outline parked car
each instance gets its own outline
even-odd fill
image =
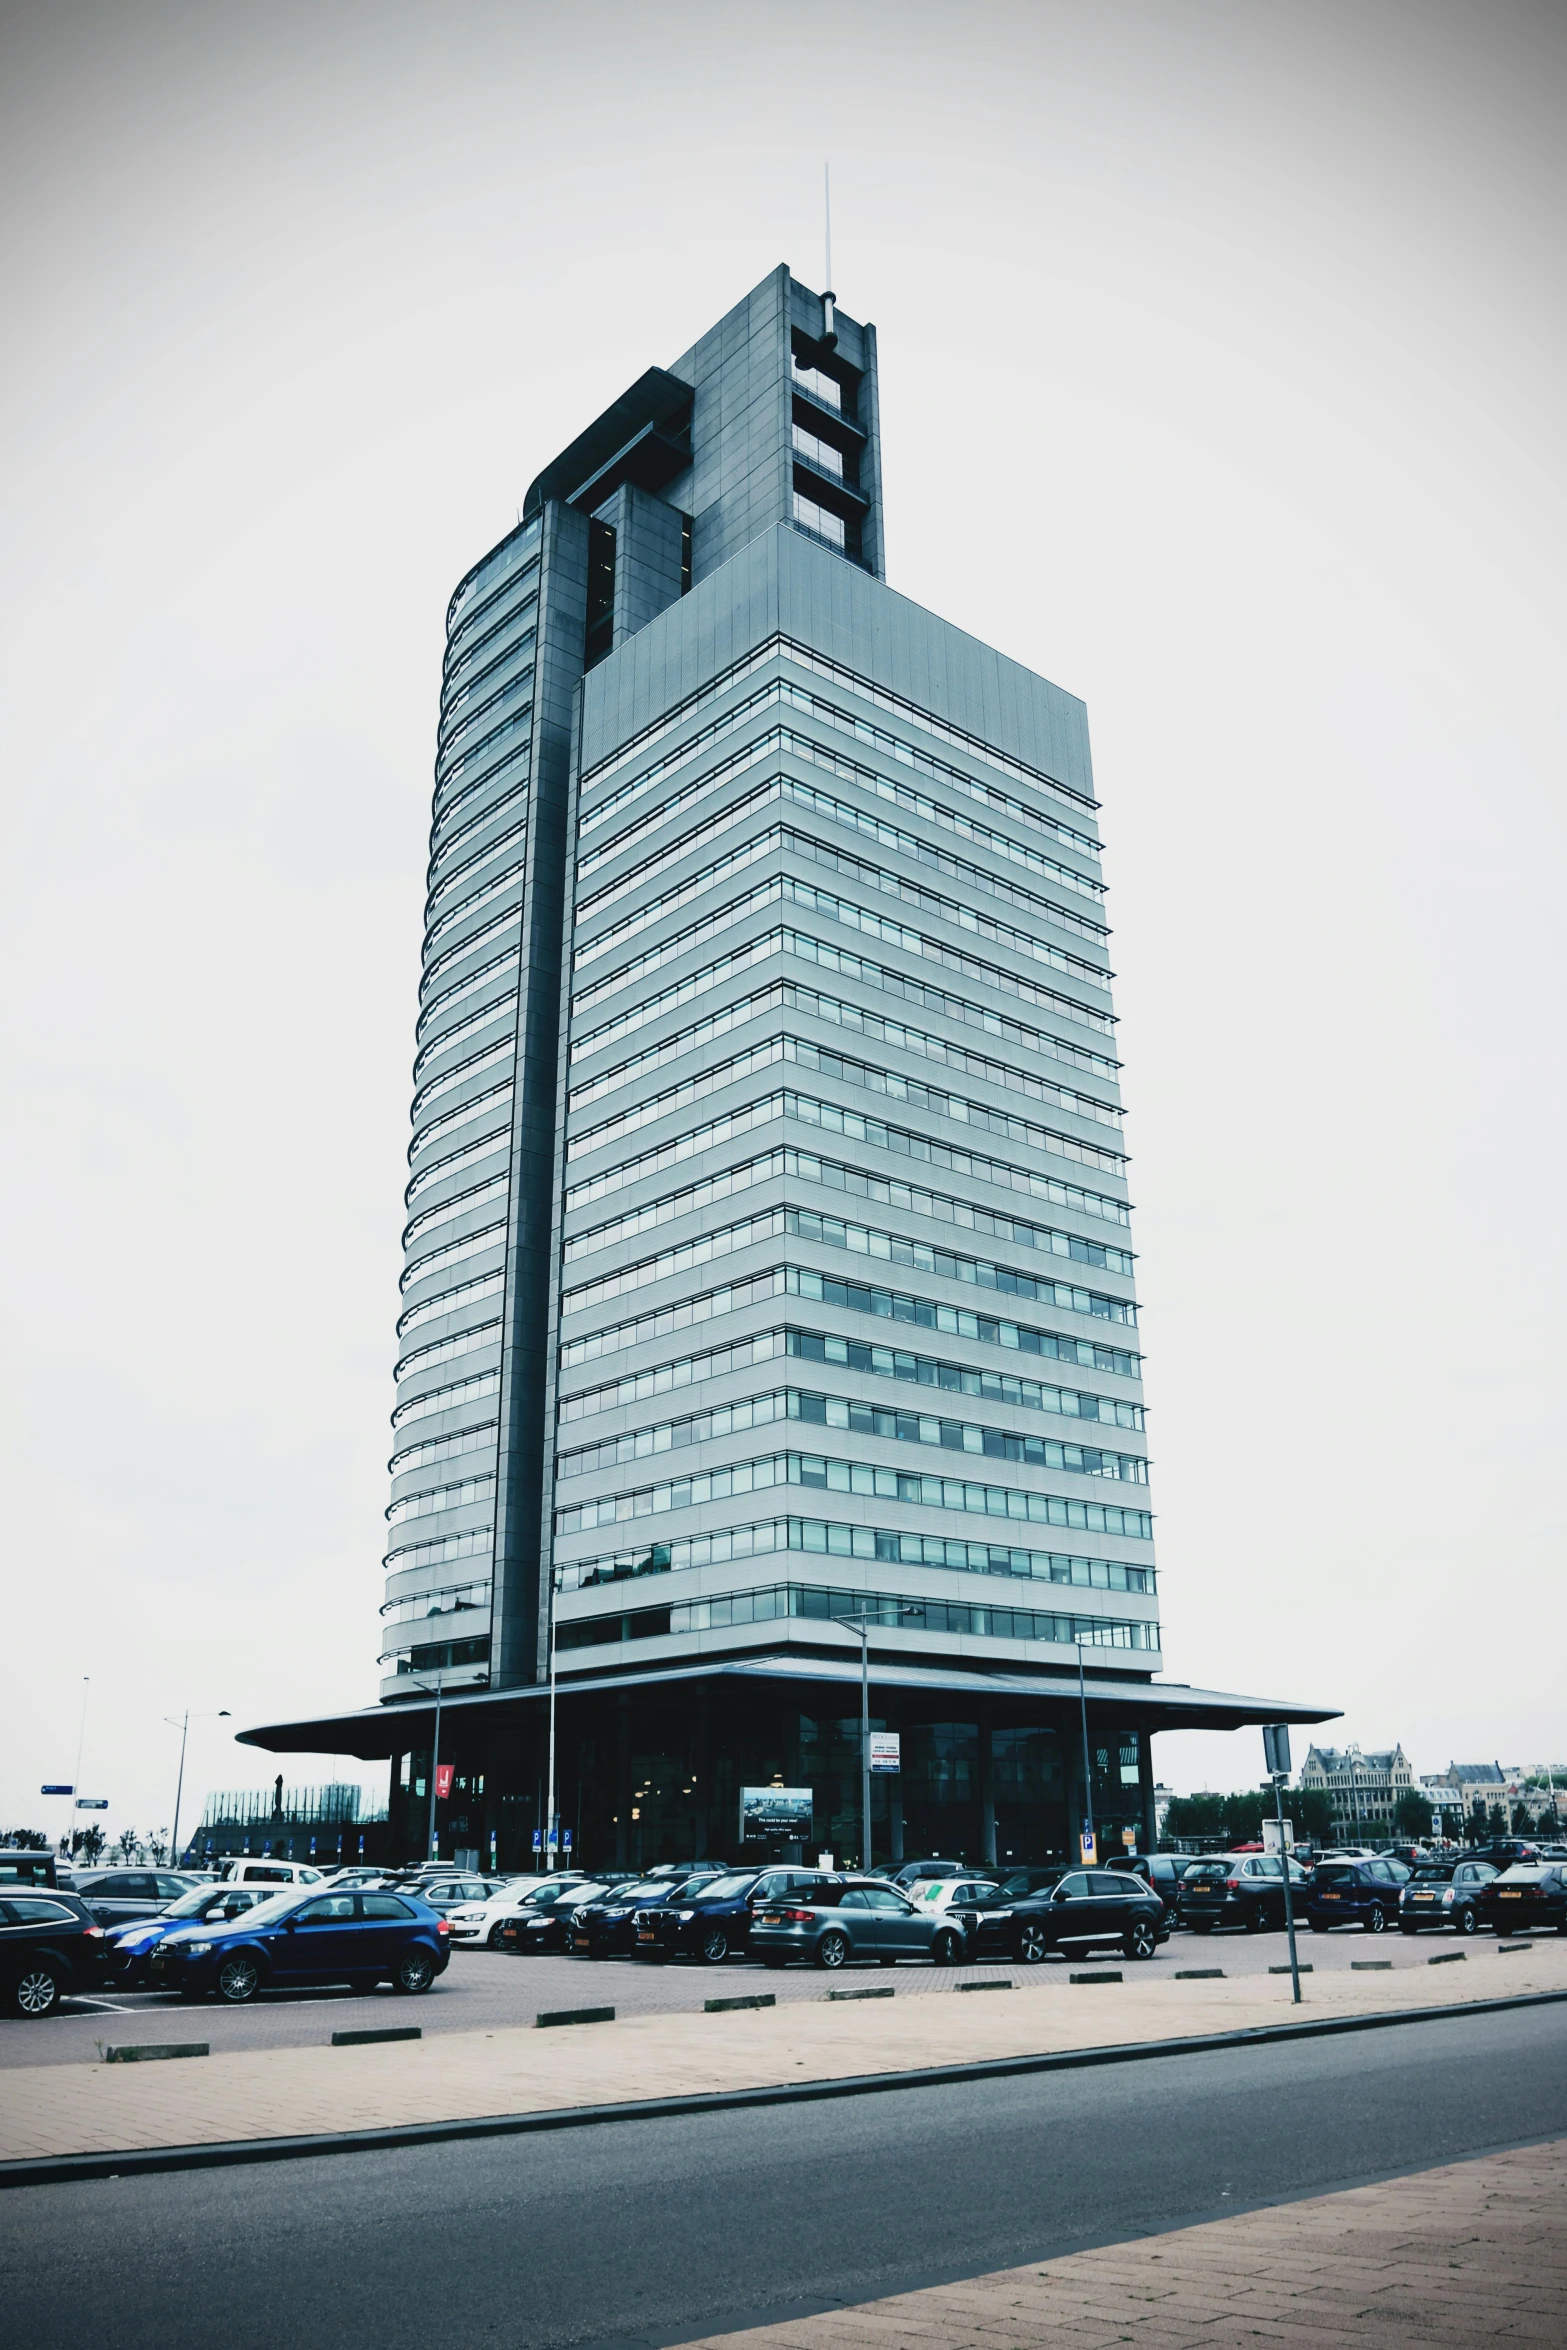
[[[1284,1881],[1279,1856],[1257,1853],[1236,1854],[1195,1861],[1186,1869],[1178,1889],[1177,1921],[1200,1935],[1235,1926],[1249,1932],[1285,1927]],[[1297,1916],[1304,1914],[1311,1882],[1309,1874],[1291,1859],[1290,1888]]]
[[[1307,1906],[1311,1930],[1323,1933],[1338,1925],[1359,1924],[1366,1932],[1379,1933],[1398,1921],[1401,1890],[1411,1875],[1405,1864],[1393,1859],[1369,1858],[1351,1861],[1323,1860],[1312,1873]]]
[[[674,1904],[677,1897],[695,1891],[716,1879],[705,1873],[694,1880],[646,1879],[637,1884],[612,1886],[572,1908],[564,1945],[573,1955],[601,1959],[633,1950],[638,1911]]]
[[[494,1946],[513,1955],[541,1954],[566,1948],[576,1907],[608,1893],[610,1888],[600,1880],[573,1880],[540,1889],[513,1913],[504,1917]]]
[[[1117,1946],[1131,1959],[1151,1959],[1170,1931],[1160,1896],[1129,1871],[1067,1869],[1053,1886],[1013,1904],[1006,1920],[994,1920],[997,1940],[1024,1964],[1037,1964],[1056,1952],[1084,1953],[1095,1946]],[[976,1956],[984,1939],[976,1938]]]
[[[269,1884],[276,1888],[292,1885],[306,1885],[324,1882],[323,1872],[313,1865],[268,1857],[256,1858],[243,1857],[227,1860],[221,1865],[220,1882]]]
[[[751,1924],[756,1908],[842,1880],[839,1873],[811,1869],[772,1867],[742,1871],[682,1889],[678,1901],[640,1907],[635,1915],[633,1947],[639,1956],[655,1959],[690,1957],[712,1965],[749,1954]]]
[[[10,2012],[34,2021],[55,2011],[63,1994],[93,1991],[101,1985],[109,1968],[105,1933],[80,1897],[62,1889],[8,1882],[0,1883],[0,2000]]]
[[[231,2004],[248,2003],[262,1990],[337,1983],[368,1989],[387,1979],[400,1993],[423,1993],[448,1964],[449,1923],[411,1893],[361,1891],[336,1893],[291,1887],[240,1917],[217,1926],[202,1922],[172,1930],[159,1941],[146,1962],[149,1986],[196,1998],[212,1992]]]
[[[953,1878],[975,1874],[958,1861],[937,1858],[906,1862],[890,1875],[886,1881],[906,1890],[922,1880]]]
[[[108,1869],[78,1873],[74,1889],[86,1902],[96,1922],[104,1928],[113,1928],[161,1914],[202,1881],[191,1873],[147,1869]]]
[[[501,1880],[471,1875],[448,1874],[408,1883],[408,1889],[448,1918],[460,1907],[484,1901],[501,1888]]]
[[[832,1972],[855,1959],[874,1959],[891,1967],[902,1958],[927,1958],[939,1965],[958,1963],[963,1947],[961,1931],[939,1911],[921,1906],[885,1880],[857,1877],[822,1883],[756,1908],[751,1927],[751,1948],[768,1968],[780,1968],[795,1960],[808,1960]]]
[[[971,1909],[994,1905],[1003,1899],[1000,1884],[982,1874],[965,1874],[954,1878],[920,1881],[906,1890],[907,1895],[920,1909],[944,1915],[954,1908]]]
[[[1052,1888],[1066,1872],[1069,1865],[1065,1860],[1050,1863],[1021,1865],[1000,1874],[1000,1889],[1006,1900],[1012,1902]]]
[[[496,1886],[482,1898],[456,1905],[447,1912],[451,1925],[453,1946],[500,1948],[503,1926],[539,1895],[552,1890],[556,1895],[589,1882],[576,1872],[559,1872],[551,1876],[526,1876]]]
[[[1494,1876],[1480,1889],[1479,1900],[1480,1921],[1491,1924],[1500,1937],[1551,1930],[1567,1935],[1567,1864],[1559,1862],[1513,1864]]]
[[[1479,1899],[1481,1890],[1498,1872],[1494,1863],[1456,1856],[1426,1859],[1417,1864],[1400,1894],[1399,1925],[1407,1936],[1425,1930],[1451,1927],[1464,1936],[1474,1935],[1480,1922]]]
[[[1146,1864],[1149,1884],[1159,1894],[1167,1918],[1174,1921],[1178,1913],[1179,1893],[1186,1871],[1194,1865],[1192,1855],[1159,1853],[1150,1856]]]
[[[6,1847],[0,1849],[0,1885],[14,1883],[33,1886],[52,1887],[70,1882],[71,1872],[68,1865],[49,1852]]]
[[[146,1980],[147,1961],[160,1941],[170,1932],[199,1921],[222,1924],[244,1916],[264,1902],[276,1898],[276,1889],[265,1886],[230,1886],[208,1883],[193,1888],[159,1915],[109,1931],[110,1964],[116,1982],[120,1988],[140,1987]]]

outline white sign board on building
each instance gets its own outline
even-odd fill
[[[900,1747],[900,1733],[876,1733],[872,1732],[869,1739],[869,1767],[872,1772],[897,1773],[901,1771]]]

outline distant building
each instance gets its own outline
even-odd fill
[[[1164,1839],[1169,1808],[1175,1797],[1174,1791],[1162,1783],[1156,1783],[1153,1789],[1153,1797],[1155,1816],[1156,1837],[1160,1842]]]
[[[1351,1841],[1364,1836],[1386,1836],[1392,1832],[1397,1804],[1415,1785],[1414,1773],[1400,1744],[1389,1750],[1365,1751],[1353,1743],[1343,1750],[1313,1745],[1300,1768],[1299,1787],[1326,1793],[1332,1803],[1336,1833]]]
[[[1440,1805],[1445,1814],[1454,1813],[1464,1820],[1499,1809],[1505,1824],[1511,1825],[1512,1808],[1520,1787],[1521,1774],[1516,1767],[1507,1768],[1494,1761],[1487,1763],[1450,1763],[1445,1773],[1422,1776],[1421,1785],[1434,1804]]]

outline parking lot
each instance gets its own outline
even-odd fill
[[[944,1968],[913,1960],[888,1970],[869,1962],[830,1978],[809,1965],[773,1972],[744,1959],[713,1966],[692,1962],[662,1964],[639,1958],[516,1957],[457,1948],[446,1972],[422,1997],[316,1989],[269,1993],[252,2005],[235,2008],[213,1999],[194,2006],[164,1994],[109,1991],[65,2000],[57,2014],[38,2023],[9,2019],[0,2031],[0,2067],[91,2062],[110,2043],[203,2041],[222,2051],[316,2045],[336,2031],[418,2024],[427,2037],[444,2032],[470,2033],[531,2024],[539,2011],[612,2004],[621,2015],[700,2010],[710,1998],[769,1992],[780,2002],[824,2000],[830,1991],[894,1989],[900,1999],[950,1992],[963,1983],[1006,1980],[1043,1989],[1085,1969],[1120,1968],[1128,1980],[1155,1982],[1214,1967],[1236,1979],[1288,1966],[1284,1933],[1221,1932],[1200,1936],[1178,1929],[1151,1960],[1133,1965],[1118,1954],[1050,1959],[1034,1968],[1006,1961]],[[1477,1970],[1494,1971],[1498,1996],[1508,1988],[1506,1948],[1487,1934],[1461,1944],[1453,1934],[1371,1935],[1352,1929],[1298,1936],[1301,1963],[1320,1976],[1366,1967],[1424,1973],[1433,1958],[1464,1956],[1466,1992],[1473,1997]],[[1550,1936],[1543,1947],[1559,1948],[1567,1980],[1567,1943]]]

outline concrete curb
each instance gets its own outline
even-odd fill
[[[502,2115],[273,2138],[0,2161],[0,2189],[413,2147],[442,2143],[804,2103],[1246,2048],[1567,2002],[1567,1990],[1552,1990],[1429,2007],[1314,2019],[1173,2039],[989,2059],[893,2072]]]

